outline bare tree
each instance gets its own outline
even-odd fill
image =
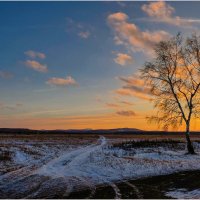
[[[172,38],[168,41],[163,41],[157,44],[155,48],[155,58],[150,62],[146,62],[143,69],[141,70],[142,74],[142,77],[146,79],[147,83],[152,95],[155,108],[157,108],[157,115],[149,117],[149,121],[154,121],[161,125],[166,129],[170,126],[175,127],[179,126],[184,122],[186,129],[185,133],[187,144],[188,153],[195,154],[194,149],[190,139],[190,130],[191,120],[200,116],[200,45],[200,37],[195,34],[185,39],[182,38],[181,34],[177,34],[177,36]]]

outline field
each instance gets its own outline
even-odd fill
[[[80,134],[31,134],[27,135],[23,134],[1,134],[0,139],[0,198],[100,198],[196,198],[200,198],[200,183],[199,179],[200,175],[199,169],[200,157],[200,138],[197,134],[192,137],[197,155],[186,155],[184,136],[176,135],[114,135],[108,134],[104,135]]]

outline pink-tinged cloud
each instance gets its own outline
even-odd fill
[[[47,72],[48,70],[47,65],[39,63],[39,62],[32,60],[27,60],[26,62],[25,60],[25,65],[30,68],[36,71],[41,72]]]
[[[137,75],[132,75],[134,76],[124,77],[119,77],[119,81],[120,80],[124,83],[122,87],[122,88],[119,89],[115,91],[118,94],[124,96],[132,96],[145,100],[151,100],[152,98],[150,88],[148,86],[147,82],[146,82],[138,77]]]
[[[121,111],[117,111],[116,114],[129,117],[132,116],[136,116],[136,113],[134,111],[128,110],[124,110],[126,111],[123,110]]]
[[[46,55],[44,53],[38,52],[31,50],[25,52],[23,53],[31,58],[35,59],[36,58],[45,59],[46,57]]]
[[[67,78],[62,78],[56,77],[50,78],[46,83],[51,85],[64,86],[73,85],[77,85],[77,82],[70,76],[65,77]]]
[[[158,17],[162,19],[162,18],[171,17],[172,15],[175,11],[175,9],[171,6],[165,2],[163,1],[159,1],[157,2],[150,2],[149,4],[145,4],[142,6],[142,10],[148,14],[149,16],[154,17]]]
[[[146,54],[152,55],[155,44],[162,40],[166,40],[166,39],[170,38],[170,34],[165,31],[161,30],[157,31],[149,31],[147,30],[143,31],[141,30],[133,23],[128,22],[128,15],[125,15],[127,14],[121,12],[117,12],[117,13],[110,14],[107,19],[108,23],[114,32],[114,35],[115,33],[114,39],[117,45],[118,44],[123,45],[133,50],[134,51],[142,52]]]
[[[115,57],[114,59],[115,63],[116,63],[122,66],[129,65],[133,63],[133,59],[130,55],[122,53],[117,53],[116,59]]]
[[[119,101],[119,103],[129,106],[131,106],[135,104],[127,101]]]
[[[151,100],[152,98],[145,94],[141,92],[137,92],[130,89],[124,89],[123,88],[115,90],[115,93],[122,96],[132,96],[140,99],[147,100]]]
[[[82,38],[85,39],[89,38],[89,37],[91,33],[88,31],[83,31],[77,34]]]
[[[145,81],[140,78],[136,75],[132,75],[132,76],[125,77],[121,76],[117,78],[122,81],[128,85],[135,86],[143,87],[145,85]]]
[[[191,26],[195,23],[199,23],[200,21],[200,19],[196,19],[184,18],[177,16],[173,16],[174,12],[175,14],[175,9],[167,3],[163,1],[160,1],[156,2],[150,2],[149,4],[145,4],[142,6],[142,10],[151,18],[148,18],[147,20],[155,22],[160,22],[176,26],[180,26],[185,27]]]
[[[108,21],[111,23],[118,22],[118,23],[126,21],[128,18],[128,17],[125,13],[119,12],[111,14],[108,16]]]
[[[116,109],[120,108],[134,105],[134,104],[127,101],[119,101],[118,99],[117,103],[106,103],[106,106],[110,108],[116,108]]]

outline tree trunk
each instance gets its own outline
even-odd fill
[[[188,154],[195,154],[194,149],[192,143],[190,139],[190,135],[189,124],[187,124],[186,127],[186,136],[187,146]]]

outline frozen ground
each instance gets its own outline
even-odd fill
[[[96,186],[104,184],[109,186],[112,190],[115,198],[122,198],[121,190],[116,182],[122,181],[139,195],[136,197],[141,197],[136,186],[127,180],[166,174],[187,170],[198,170],[200,165],[200,143],[194,143],[197,155],[185,155],[184,143],[176,143],[173,147],[165,145],[150,146],[124,149],[116,145],[111,146],[114,141],[109,140],[102,136],[97,139],[90,140],[84,139],[80,139],[75,142],[61,140],[51,141],[35,141],[29,140],[29,141],[9,139],[10,140],[1,140],[0,145],[1,152],[4,152],[5,160],[0,161],[0,194],[1,198],[68,198],[74,192],[84,190],[89,192],[87,198],[93,198],[98,189]],[[199,194],[199,191],[171,190],[166,192],[166,196],[174,198],[179,197],[183,198],[190,197],[192,193]]]

